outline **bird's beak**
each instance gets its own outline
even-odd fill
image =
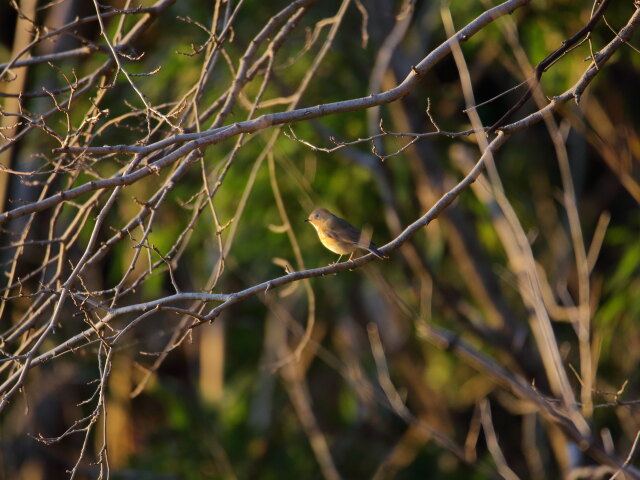
[[[310,219],[309,218],[305,218],[304,221],[306,222],[310,222]]]

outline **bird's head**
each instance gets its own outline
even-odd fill
[[[314,209],[309,216],[305,221],[310,223],[316,227],[323,224],[332,218],[333,214],[326,209],[322,208]]]

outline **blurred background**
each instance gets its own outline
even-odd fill
[[[198,321],[221,303],[178,299],[170,308],[118,314],[105,326],[107,311],[187,292],[234,293],[293,271],[324,266],[336,260],[304,220],[315,207],[325,207],[371,233],[378,247],[386,244],[427,211],[474,167],[481,154],[475,135],[454,133],[471,129],[458,67],[450,54],[436,64],[405,97],[387,105],[263,129],[190,152],[159,171],[120,188],[97,189],[1,225],[0,390],[4,396],[0,420],[0,478],[32,480],[67,478],[161,479],[306,478],[488,479],[493,478],[609,478],[615,471],[585,453],[540,407],[495,378],[500,368],[566,411],[579,430],[613,458],[626,459],[640,428],[638,363],[640,354],[640,95],[638,35],[604,64],[579,101],[564,104],[549,122],[539,122],[513,135],[495,154],[495,164],[438,217],[385,259],[357,269],[286,284],[225,307],[213,323]],[[448,38],[444,24],[449,15],[458,30],[494,5],[489,1],[271,1],[109,1],[99,6],[109,44],[101,33],[94,2],[25,0],[0,4],[0,54],[2,105],[0,194],[5,212],[80,186],[107,179],[173,154],[179,142],[145,153],[54,151],[57,147],[140,146],[276,112],[358,98],[395,88],[427,54]],[[530,69],[588,23],[593,5],[563,0],[535,0],[484,27],[461,46],[482,124],[492,125],[524,94]],[[587,41],[560,58],[542,77],[542,92],[550,99],[570,89],[589,66],[589,56],[609,43],[634,13],[632,2],[612,2]],[[461,344],[492,362],[488,368],[460,353]],[[540,108],[532,99],[508,121],[520,119]],[[384,132],[435,133],[431,136],[377,135]],[[49,351],[31,370],[24,363]]]

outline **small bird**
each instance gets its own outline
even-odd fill
[[[309,222],[316,230],[321,243],[328,249],[333,252],[340,255],[338,263],[343,255],[350,254],[349,261],[358,248],[366,250],[372,253],[380,259],[384,259],[389,258],[385,254],[378,250],[372,242],[362,232],[345,220],[336,216],[326,209],[322,208],[314,209],[305,221]]]

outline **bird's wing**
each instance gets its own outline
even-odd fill
[[[361,232],[347,221],[338,217],[334,221],[332,230],[336,233],[341,241],[351,244],[356,245],[360,245],[361,241]]]

